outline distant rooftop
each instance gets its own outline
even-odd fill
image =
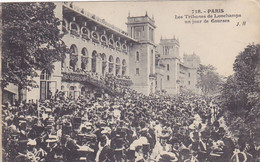
[[[179,45],[179,40],[175,38],[175,35],[174,37],[169,39],[165,38],[162,38],[161,36],[160,43],[161,44],[170,44],[175,43]]]

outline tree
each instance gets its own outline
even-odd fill
[[[53,63],[62,59],[67,49],[65,45],[61,40],[62,36],[58,27],[60,24],[60,20],[54,16],[55,3],[42,3],[4,3],[2,6],[3,34],[2,59],[2,87],[4,87],[11,83],[18,86],[19,98],[21,97],[21,90],[24,88],[28,88],[37,86],[33,78],[38,76],[36,71],[45,69],[52,71],[54,67]]]
[[[246,136],[250,135],[256,142],[260,143],[260,90],[260,44],[256,45],[248,45],[244,51],[240,52],[235,61],[233,65],[234,75],[230,76],[227,80],[223,85],[221,98],[222,96],[223,107],[227,110],[225,114],[227,122],[232,126],[231,129],[236,130],[240,130],[238,136],[241,136],[242,132],[247,132]]]
[[[206,65],[208,66],[202,65],[200,64],[199,68],[198,69],[198,81],[197,86],[201,89],[204,94],[205,95],[212,94],[217,92],[222,81],[220,76],[215,70],[217,69],[211,65]]]

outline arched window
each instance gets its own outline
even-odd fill
[[[118,40],[116,43],[116,48],[117,50],[121,50],[121,44]]]
[[[109,47],[114,49],[114,42],[113,38],[110,38],[109,41]]]
[[[76,46],[75,45],[71,45],[70,52],[70,68],[74,70],[76,70],[76,68],[78,60],[78,56],[76,55],[78,55],[78,51]]]
[[[85,28],[87,27],[82,27],[81,30],[81,34],[83,39],[88,40],[90,40],[90,33],[89,29]]]
[[[114,61],[113,56],[110,55],[109,58],[109,73],[113,73],[114,65]]]
[[[136,53],[136,61],[139,61],[140,60],[140,56],[138,50]]]
[[[104,76],[106,69],[107,63],[106,59],[106,55],[104,53],[101,55],[102,61],[102,73]]]
[[[80,36],[80,34],[79,31],[80,33],[80,28],[79,27],[75,22],[71,22],[70,25],[70,33],[75,36],[78,37]]]
[[[105,35],[102,35],[101,38],[101,42],[107,42],[107,39]]]
[[[82,49],[81,53],[82,55],[83,56],[87,57],[88,55],[88,51],[85,47],[83,48]]]
[[[120,49],[121,45],[121,44],[118,40],[116,43],[116,47],[119,47]]]
[[[123,77],[126,73],[126,60],[124,58],[122,61],[122,75]]]
[[[90,35],[89,31],[86,27],[82,27],[81,32],[81,33],[89,36]]]
[[[124,51],[127,51],[127,47],[125,43],[124,45],[123,43],[122,48]]]
[[[96,31],[92,31],[91,34],[92,39],[95,43],[99,43],[99,35]]]
[[[120,68],[121,64],[120,66],[120,60],[118,56],[116,59],[116,75],[121,75],[119,74],[120,70],[121,66]]]
[[[92,72],[96,72],[96,67],[97,57],[96,59],[97,55],[97,53],[98,52],[94,51],[92,53]]]
[[[88,52],[86,48],[84,47],[81,52],[81,56],[82,54],[81,59],[81,69],[85,70],[87,66],[88,62],[88,57],[87,59],[88,53]]]
[[[76,45],[71,45],[70,50],[71,54],[77,55],[77,49]]]
[[[72,23],[71,26],[71,30],[77,31],[78,33],[78,29],[76,24],[74,23]]]

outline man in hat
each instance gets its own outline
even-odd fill
[[[98,145],[98,151],[96,155],[95,161],[98,162],[113,162],[115,160],[113,155],[113,151],[110,146],[110,144],[111,140],[107,137],[106,133],[109,133],[107,132],[103,132],[104,134],[102,136]]]

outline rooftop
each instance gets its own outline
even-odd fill
[[[175,38],[175,35],[174,37],[169,39],[165,38],[164,40],[161,36],[160,43],[161,44],[173,44],[174,43],[179,45],[179,40]]]
[[[94,14],[91,13],[87,11],[82,8],[80,8],[74,5],[73,2],[63,2],[64,6],[71,9],[76,12],[101,25],[105,27],[110,29],[111,30],[132,40],[136,41],[136,40],[132,38],[129,36],[128,36],[127,32],[109,23],[104,19],[100,18]]]

